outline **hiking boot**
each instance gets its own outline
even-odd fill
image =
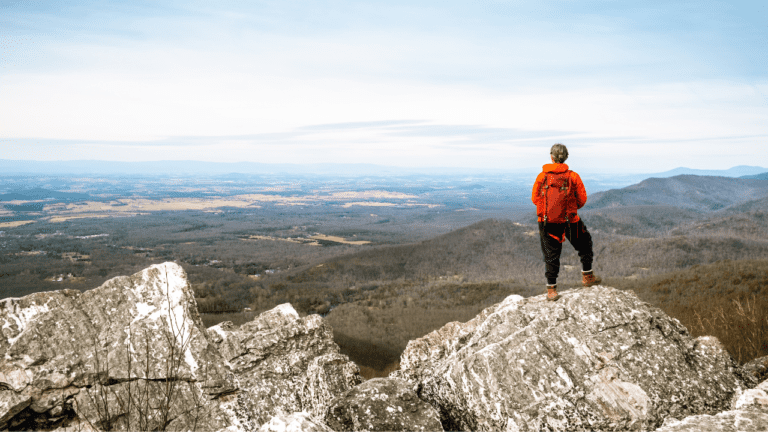
[[[558,300],[561,296],[557,293],[557,285],[547,285],[547,292],[548,290],[547,297],[546,297],[548,301],[554,301]]]
[[[588,287],[599,284],[602,282],[602,278],[594,274],[593,271],[582,271],[582,282],[584,287]]]

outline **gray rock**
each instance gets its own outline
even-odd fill
[[[754,388],[746,390],[733,399],[732,409],[713,415],[699,415],[687,417],[681,420],[670,418],[665,421],[661,428],[657,429],[656,432],[697,432],[701,431],[722,432],[738,431],[743,432],[763,432],[768,430],[768,380]]]
[[[350,390],[333,401],[326,412],[325,421],[331,428],[338,431],[443,431],[437,411],[430,405],[425,402],[421,401],[405,381],[393,378],[375,378],[365,382]]]
[[[754,388],[759,383],[768,379],[768,356],[767,356],[754,359],[746,363],[739,368],[739,373],[746,385],[750,388]]]
[[[191,421],[209,429],[220,429],[230,424],[218,408],[218,402],[210,403],[216,396],[237,390],[224,379],[228,372],[221,357],[208,340],[184,272],[177,264],[167,263],[153,266],[132,276],[111,279],[98,288],[83,293],[73,290],[37,293],[21,298],[11,298],[0,301],[0,359],[0,398],[4,403],[0,408],[0,427],[44,429],[64,427],[75,418],[99,428],[135,428],[140,416],[148,428],[177,428]],[[134,407],[141,403],[156,407],[138,415]],[[212,380],[220,382],[220,386],[203,389],[201,383]],[[124,415],[133,408],[134,415]],[[128,392],[132,397],[129,409]]]
[[[321,416],[330,401],[362,381],[357,366],[339,352],[339,348],[333,341],[331,328],[316,314],[301,318],[289,304],[284,304],[264,313],[237,329],[228,322],[207,329],[210,337],[219,348],[232,371],[240,389],[233,409],[242,422],[241,426],[253,431],[274,417],[305,411],[315,416]]]
[[[715,337],[693,339],[682,325],[656,308],[641,301],[631,292],[597,286],[564,293],[558,302],[546,302],[543,295],[526,299],[514,295],[482,312],[467,323],[453,323],[409,343],[401,358],[401,370],[392,374],[410,381],[417,388],[419,397],[439,409],[443,426],[452,430],[572,431],[577,430],[652,430],[660,426],[666,417],[682,418],[690,415],[715,414],[729,407],[731,397],[743,388],[734,362]]]
[[[261,426],[258,432],[335,432],[326,425],[313,419],[309,413],[305,412],[299,412],[288,415],[279,415],[274,417],[268,422]]]
[[[0,300],[0,429],[65,430],[115,429],[130,430],[256,430],[273,415],[298,411],[323,412],[328,401],[360,381],[357,367],[340,354],[331,337],[331,331],[317,315],[300,319],[289,304],[264,313],[239,329],[223,326],[209,331],[205,329],[198,314],[194,297],[182,268],[173,262],[153,266],[130,277],[117,277],[92,290],[82,293],[71,289]]]

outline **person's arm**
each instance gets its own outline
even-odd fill
[[[575,193],[577,204],[577,208],[582,208],[586,204],[587,200],[587,194],[583,183],[580,177],[576,172],[572,172],[572,181],[574,185],[575,189]]]
[[[541,200],[540,191],[541,186],[544,179],[544,174],[540,173],[537,177],[534,183],[532,191],[532,201],[538,208],[539,201]]]

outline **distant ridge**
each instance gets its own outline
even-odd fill
[[[748,175],[742,176],[739,178],[746,179],[747,179],[768,180],[768,172],[764,172],[764,173],[752,175]]]
[[[278,164],[254,162],[234,162],[230,163],[198,161],[161,161],[129,162],[94,160],[49,161],[15,160],[0,159],[0,172],[7,175],[20,174],[38,174],[61,175],[75,174],[82,175],[151,175],[155,176],[172,175],[201,175],[222,176],[228,178],[236,178],[246,175],[318,175],[340,177],[411,175],[425,174],[430,175],[451,175],[482,172],[510,172],[502,170],[488,170],[464,168],[438,167],[426,167],[412,168],[360,163],[354,164],[329,163],[325,164]]]
[[[719,176],[726,177],[740,177],[765,173],[768,169],[762,167],[754,166],[740,165],[724,170],[709,170],[693,169],[685,167],[681,167],[659,173],[653,174],[652,177],[671,177],[679,175]]]
[[[638,206],[670,206],[680,209],[688,209],[706,212],[717,210],[763,198],[768,197],[768,183],[758,182],[746,179],[715,176],[680,175],[669,178],[650,178],[636,184],[624,188],[595,193],[589,197],[585,210],[592,209]]]
[[[180,176],[193,175],[206,175],[233,178],[250,175],[316,175],[341,177],[390,176],[425,175],[504,174],[535,176],[539,171],[539,165],[523,169],[501,169],[442,167],[401,167],[362,163],[356,164],[331,163],[327,164],[278,164],[259,162],[234,162],[230,163],[199,161],[161,161],[129,162],[94,160],[45,161],[0,159],[0,173],[7,175],[39,174],[56,175],[128,175],[153,176],[176,175]],[[589,167],[573,167],[583,176],[599,178],[621,178],[621,183],[627,184],[638,182],[651,177],[671,177],[684,174],[735,177],[760,174],[768,172],[768,168],[742,165],[723,170],[702,170],[683,167],[659,173],[620,174],[596,173],[590,174]]]

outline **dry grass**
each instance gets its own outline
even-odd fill
[[[0,223],[0,228],[12,228],[29,224],[36,222],[32,220],[26,220],[24,221],[20,221],[4,222]]]
[[[695,336],[707,335],[714,335],[721,341],[736,360],[743,363],[764,355],[768,350],[768,302],[753,294],[738,300],[732,299],[730,304],[723,302],[718,302],[706,311],[691,309],[682,314],[686,321],[695,321],[688,327]]]
[[[117,215],[118,214],[113,215],[103,214],[79,214],[81,215],[69,216],[55,216],[48,219],[48,222],[52,223],[56,223],[63,222],[70,220],[88,218],[104,218],[112,216],[125,216],[125,214]]]
[[[343,208],[348,208],[354,206],[359,206],[380,207],[388,207],[398,205],[394,203],[382,202],[349,202],[342,205]]]
[[[374,378],[379,378],[388,377],[390,373],[400,369],[400,363],[398,360],[387,365],[381,370],[366,366],[363,365],[359,366],[361,376],[366,380]]]
[[[39,250],[35,250],[33,251],[23,251],[15,253],[14,255],[19,256],[34,256],[45,255],[46,251]]]
[[[349,191],[337,192],[330,194],[329,198],[346,200],[353,199],[414,199],[418,196],[397,192],[391,192],[383,190],[370,190],[366,191]]]
[[[310,237],[313,239],[326,241],[330,241],[336,243],[346,244],[353,245],[361,245],[370,244],[370,241],[350,241],[338,236],[334,236],[318,234]]]
[[[285,242],[298,244],[302,244],[314,246],[320,246],[320,243],[316,241],[303,238],[292,238],[288,237],[284,238],[260,235],[250,235],[246,238],[242,238],[241,240],[264,240]]]
[[[695,337],[709,335],[717,337],[729,352],[738,362],[743,363],[768,354],[768,299],[766,295],[768,288],[768,260],[733,261],[725,260],[712,264],[692,267],[685,270],[634,281],[624,279],[620,287],[632,289],[644,300],[655,305],[671,316],[678,319]]]

